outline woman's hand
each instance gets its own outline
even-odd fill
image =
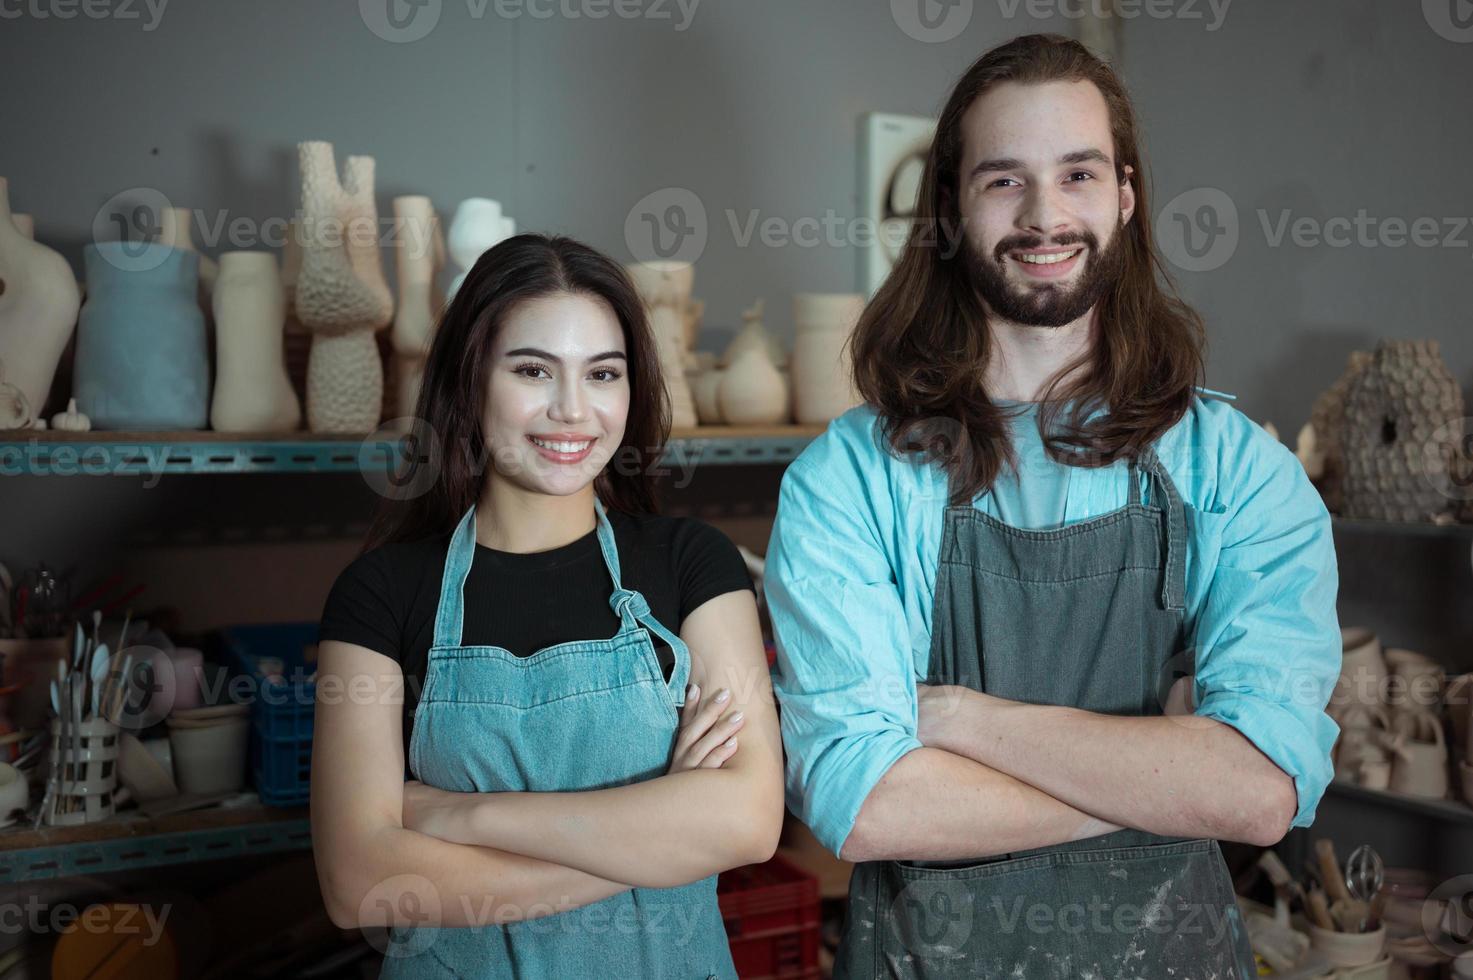
[[[720,689],[704,706],[700,702],[700,687],[692,683],[687,690],[685,702],[681,712],[680,725],[673,757],[666,774],[699,768],[718,768],[736,753],[738,745],[736,735],[746,721],[741,711],[722,713],[730,703],[730,691]]]
[[[405,782],[403,792],[402,827],[454,843],[471,843],[467,830],[469,807],[475,803],[477,794],[456,793],[442,790],[412,779]]]

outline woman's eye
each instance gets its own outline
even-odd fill
[[[531,378],[537,378],[540,371],[543,376],[550,377],[550,373],[545,366],[538,364],[526,364],[521,365],[514,369],[514,373]]]
[[[617,381],[621,376],[617,370],[606,368],[600,368],[594,370],[590,375],[595,381],[606,382],[610,382]]]

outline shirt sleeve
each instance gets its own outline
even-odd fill
[[[1231,463],[1220,486],[1230,487],[1233,498],[1205,519],[1221,523],[1221,550],[1195,625],[1197,714],[1216,719],[1235,728],[1294,780],[1298,807],[1291,826],[1309,826],[1333,771],[1329,755],[1340,730],[1325,710],[1340,671],[1341,643],[1336,606],[1338,575],[1329,513],[1295,457],[1272,438],[1244,429],[1245,440],[1222,453]]]
[[[340,573],[326,599],[319,629],[319,641],[337,640],[359,645],[389,657],[402,664],[402,624],[398,616],[386,560],[381,547],[359,556]]]
[[[822,438],[784,472],[766,566],[767,602],[776,637],[778,674],[774,680],[785,750],[788,805],[830,852],[839,855],[863,803],[877,781],[901,756],[918,747],[916,685],[901,598],[891,566],[882,549],[857,462]]]
[[[697,608],[709,600],[734,591],[753,590],[753,585],[745,563],[735,544],[720,530],[699,520],[688,519],[680,522],[673,544],[673,554],[680,593],[680,618],[682,622]]]

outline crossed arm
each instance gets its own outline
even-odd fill
[[[473,926],[538,917],[595,902],[631,887],[671,887],[729,868],[766,860],[775,849],[782,818],[781,751],[753,596],[739,591],[710,600],[686,617],[681,636],[692,649],[692,681],[711,697],[722,687],[730,691],[729,708],[743,712],[739,750],[716,768],[687,769],[636,784],[595,791],[559,793],[451,793],[403,780],[402,701],[390,696],[399,668],[391,659],[348,643],[325,642],[320,651],[311,817],[319,878],[332,921],[344,927],[406,923],[433,911],[437,927]],[[322,688],[325,678],[346,679],[353,694],[328,703]]]

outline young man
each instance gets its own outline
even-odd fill
[[[779,645],[781,723],[788,756],[789,804],[830,850],[856,863],[836,977],[1252,977],[1257,975],[1217,839],[1271,845],[1292,826],[1307,826],[1332,772],[1328,756],[1338,730],[1324,710],[1340,667],[1336,571],[1328,514],[1293,455],[1233,407],[1201,398],[1201,319],[1159,284],[1132,106],[1117,75],[1074,40],[1029,35],[987,53],[963,75],[942,114],[920,192],[919,219],[900,261],[861,319],[854,341],[855,377],[867,404],[840,417],[786,472],[768,558],[768,596]]]

